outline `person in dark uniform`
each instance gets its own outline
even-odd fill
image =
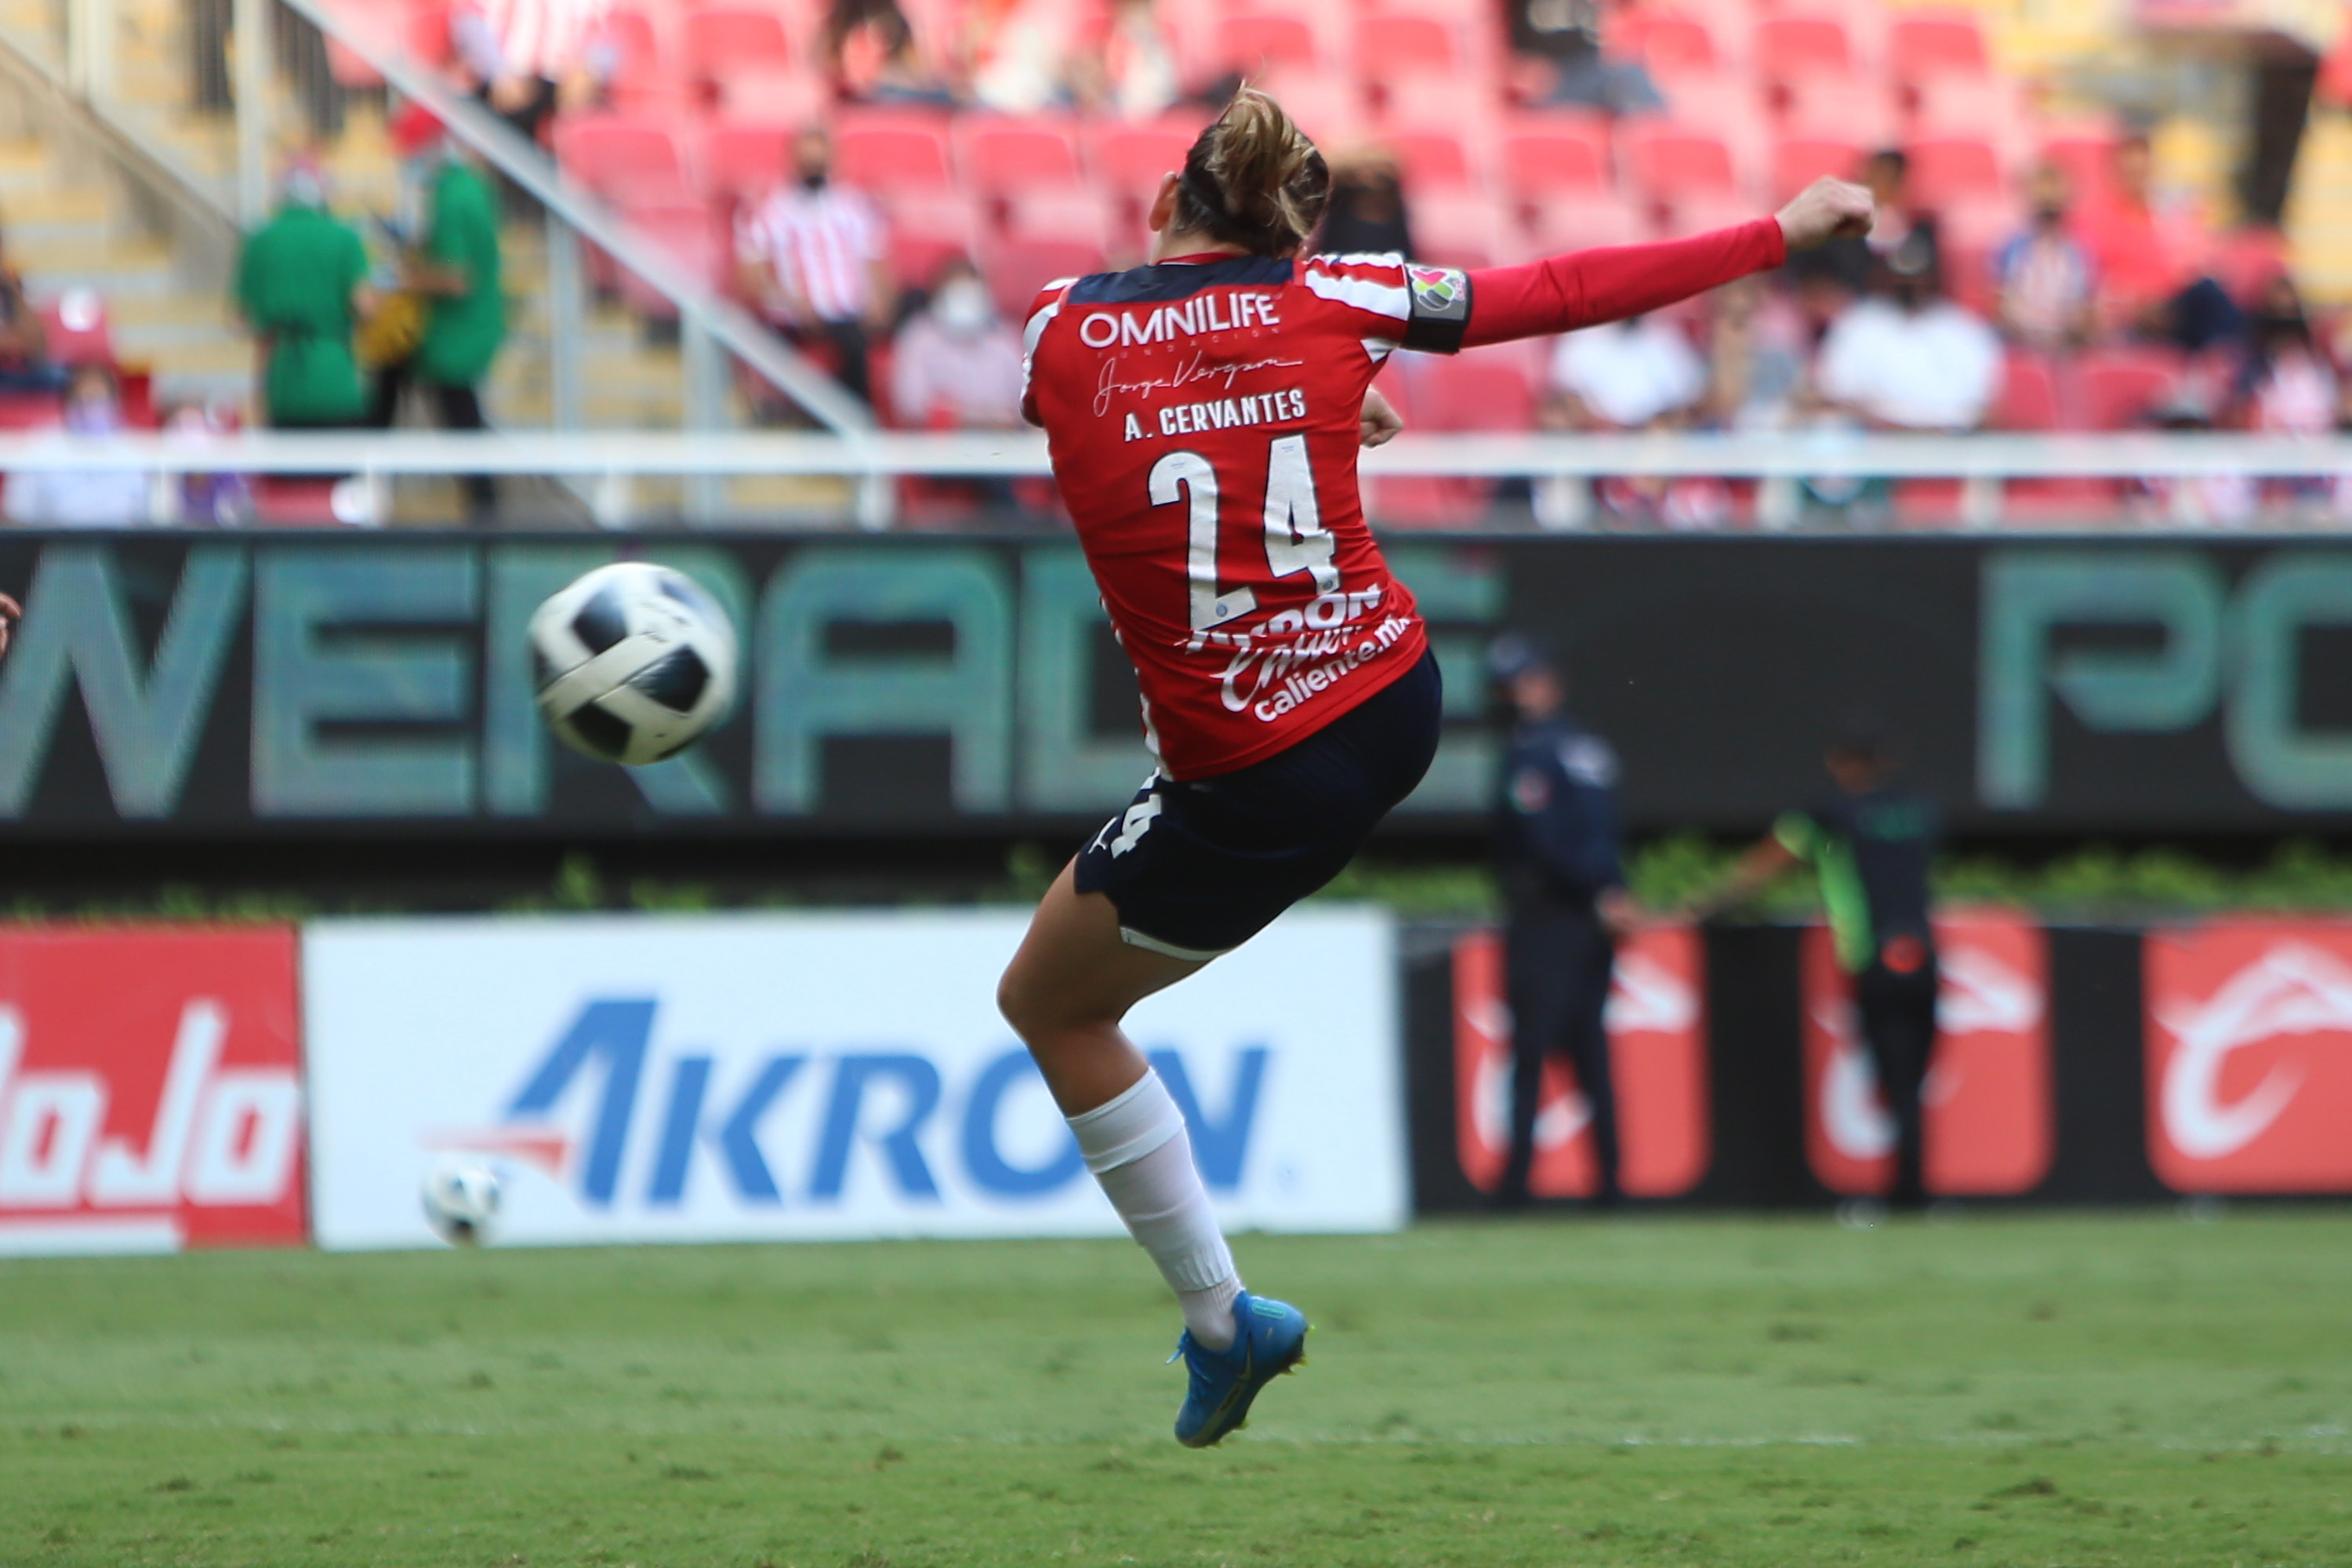
[[[1490,651],[1490,668],[1513,720],[1496,812],[1496,868],[1507,905],[1506,990],[1513,1025],[1512,1144],[1496,1202],[1509,1208],[1527,1203],[1544,1064],[1553,1053],[1566,1054],[1589,1107],[1598,1168],[1597,1201],[1611,1205],[1620,1198],[1618,1132],[1604,1014],[1612,985],[1615,944],[1635,916],[1621,869],[1616,754],[1605,741],[1580,726],[1566,711],[1567,683],[1549,660],[1526,639],[1505,636]]]
[[[1780,818],[1769,835],[1748,851],[1724,889],[1701,907],[1700,915],[1744,902],[1770,881],[1800,864],[1810,864],[1817,877],[1840,965],[1853,980],[1858,1026],[1896,1131],[1896,1171],[1889,1202],[1895,1207],[1918,1207],[1926,1198],[1922,1172],[1922,1089],[1936,1038],[1938,972],[1931,920],[1930,873],[1937,839],[1937,816],[1927,800],[1895,783],[1894,759],[1885,739],[1869,726],[1857,725],[1830,748],[1824,759],[1838,792],[1827,804]]]

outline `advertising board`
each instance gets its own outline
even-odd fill
[[[1622,1185],[1632,1197],[1674,1197],[1688,1193],[1706,1173],[1709,1154],[1704,958],[1697,932],[1685,925],[1647,925],[1620,944],[1605,1018],[1620,1126]],[[1498,1186],[1509,1152],[1512,1052],[1501,937],[1489,930],[1458,937],[1454,947],[1454,1057],[1458,1160],[1472,1186],[1489,1193]],[[1590,1110],[1565,1058],[1555,1055],[1546,1065],[1528,1190],[1537,1197],[1587,1197],[1597,1189],[1597,1172]]]
[[[302,1093],[299,1079],[297,940],[291,929],[0,929],[0,1254],[164,1251],[202,1245],[295,1245],[304,1240]]]
[[[2053,1162],[2054,1117],[2049,1016],[2049,965],[2043,934],[2028,918],[1995,910],[1950,913],[1936,921],[1939,962],[1938,1036],[1924,1089],[1923,1176],[1931,1195],[2013,1197],[2042,1184]],[[1801,956],[1808,1163],[1822,1185],[1843,1195],[1883,1194],[1893,1183],[1895,1126],[1879,1094],[1874,1068],[1855,1028],[1850,980],[1838,966],[1829,930],[1816,926],[1805,931]]]
[[[2352,1193],[2352,923],[2232,919],[2147,933],[2144,952],[2148,1157],[2159,1180],[2183,1194]]]
[[[995,980],[1027,925],[1025,911],[317,921],[304,934],[307,1050],[315,1109],[314,1232],[329,1248],[426,1245],[418,1190],[436,1160],[476,1157],[502,1173],[504,1240],[524,1243],[1120,1234],[1034,1068],[993,1008]],[[1187,1114],[1197,1162],[1229,1226],[1288,1231],[1379,1231],[1402,1225],[1407,1208],[1392,929],[1384,914],[1334,909],[1294,911],[1245,947],[1136,1008],[1127,1025]]]

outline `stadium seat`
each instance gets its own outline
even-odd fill
[[[682,55],[687,75],[700,82],[719,83],[738,72],[784,69],[792,64],[792,50],[780,16],[771,9],[749,5],[716,5],[686,12],[682,22]]]
[[[1378,80],[1381,123],[1387,128],[1444,130],[1461,134],[1484,133],[1499,121],[1504,95],[1500,85],[1484,73],[1473,71],[1441,75],[1418,73]]]
[[[1102,269],[1105,259],[1099,248],[1076,242],[1006,239],[984,247],[979,260],[984,278],[1001,312],[1013,321],[1025,321],[1031,305],[1045,285],[1056,279],[1084,275]]]
[[[625,195],[675,197],[687,190],[686,165],[676,136],[668,125],[621,115],[560,115],[553,123],[552,146],[558,165],[580,184],[609,199]]]
[[[88,363],[113,364],[115,353],[110,335],[110,320],[103,299],[95,289],[76,286],[37,310],[46,333],[47,360],[56,364],[71,367]]]
[[[1334,72],[1303,73],[1296,72],[1273,73],[1261,83],[1279,100],[1293,118],[1318,144],[1332,148],[1360,139],[1366,116],[1364,96],[1353,77]]]
[[[606,15],[607,36],[615,56],[612,86],[615,90],[643,81],[667,79],[667,61],[659,33],[652,18],[644,11],[634,7],[615,7]]]
[[[1654,201],[1668,202],[1697,193],[1737,195],[1738,182],[1730,150],[1719,136],[1670,124],[1639,122],[1620,128],[1619,145],[1634,189]]]
[[[1851,141],[1817,137],[1783,137],[1773,144],[1769,195],[1774,203],[1784,202],[1814,181],[1823,177],[1853,179],[1865,157],[1864,147]]]
[[[1392,133],[1384,139],[1399,161],[1405,190],[1414,199],[1425,192],[1466,190],[1477,184],[1478,170],[1461,137],[1438,132],[1414,131]]]
[[[1087,142],[1087,165],[1096,184],[1135,199],[1149,195],[1165,173],[1179,172],[1200,127],[1187,122],[1155,121],[1145,125],[1113,123],[1096,128]]]
[[[2040,158],[2056,163],[2065,170],[2077,204],[2105,192],[2109,180],[2116,139],[2104,128],[2078,128],[2060,132],[2043,140],[2039,150]]]
[[[698,202],[649,204],[625,207],[623,216],[635,235],[654,246],[684,272],[709,288],[722,285],[729,253],[708,205]],[[619,269],[618,286],[623,301],[642,316],[667,320],[677,315],[677,306],[665,295],[625,267]]]
[[[1562,192],[1536,205],[1528,234],[1530,248],[1540,257],[1597,247],[1638,243],[1648,237],[1649,223],[1636,204],[1618,194],[1598,190],[1589,193]]]
[[[2149,413],[2171,393],[2179,379],[2182,362],[2177,353],[2146,346],[2131,345],[2090,350],[2081,358],[2076,373],[2079,423],[2087,429],[2101,431],[2127,429],[2144,422]]]
[[[1920,140],[1948,136],[1976,137],[1989,141],[2003,153],[2004,162],[2013,162],[2030,147],[2029,117],[2013,81],[2000,77],[1947,74],[1921,81],[1908,93],[1906,126],[1909,140]]]
[[[956,168],[965,187],[993,195],[1044,189],[1074,190],[1083,184],[1077,142],[1069,126],[1055,121],[1004,118],[987,115],[959,116],[951,130]]]
[[[1524,117],[1507,125],[1499,145],[1500,166],[1507,189],[1521,200],[1538,201],[1563,192],[1601,191],[1610,184],[1607,121],[1596,116],[1548,115]]]
[[[1873,148],[1888,143],[1892,120],[1890,100],[1880,82],[1862,77],[1816,76],[1784,84],[1780,93],[1780,126],[1786,135],[1847,140]]]
[[[1757,24],[1753,43],[1754,64],[1759,75],[1768,81],[1785,82],[1816,75],[1850,75],[1854,69],[1853,53],[1844,22],[1826,16],[1771,16]]]
[[[1462,190],[1414,195],[1411,208],[1416,258],[1438,265],[1475,268],[1520,261],[1527,248],[1508,214],[1483,191]]]
[[[835,124],[835,170],[845,183],[877,191],[914,188],[945,188],[953,185],[944,120],[932,114],[867,111],[837,116]]]
[[[2001,385],[1988,423],[1991,428],[2019,432],[2052,432],[2062,428],[2063,420],[2056,377],[2050,362],[2036,353],[2012,347],[2005,356]]]
[[[2000,195],[2006,186],[1998,155],[1990,142],[1976,137],[1942,137],[1912,142],[1906,149],[1909,163],[1906,184],[1912,201],[1929,211],[1971,197]]]
[[[1254,13],[1225,16],[1217,25],[1214,35],[1214,58],[1220,66],[1255,79],[1277,67],[1288,66],[1313,69],[1321,63],[1313,28],[1304,18],[1290,14]]]
[[[1888,36],[1888,61],[1891,73],[1899,81],[1914,83],[1942,74],[1986,75],[1990,68],[1983,33],[1974,15],[1961,13],[1915,13],[1893,18]]]
[[[62,422],[63,402],[61,395],[51,393],[0,393],[0,431],[17,432],[55,427]]]
[[[1367,81],[1381,81],[1403,74],[1450,73],[1460,69],[1464,61],[1456,30],[1430,14],[1372,15],[1355,21],[1353,58],[1359,74]]]
[[[725,115],[803,124],[826,119],[833,103],[830,85],[805,70],[793,68],[760,68],[730,73],[718,82],[718,110]]]
[[[1637,57],[1655,79],[1714,72],[1724,63],[1717,49],[1713,36],[1704,23],[1673,12],[1636,12],[1622,27],[1612,31],[1611,42],[1624,54]]]
[[[888,256],[893,275],[903,282],[929,279],[950,257],[975,257],[980,226],[968,196],[952,189],[906,188],[885,195],[884,208],[888,225]]]
[[[734,203],[758,197],[783,180],[796,125],[792,122],[726,121],[712,126],[702,135],[695,157],[696,188],[708,199]]]
[[[1708,190],[1687,192],[1666,204],[1661,228],[1662,238],[1681,238],[1742,225],[1765,215],[1752,202],[1734,193]]]
[[[1412,367],[1416,373],[1412,395],[1415,412],[1430,429],[1440,431],[1522,432],[1532,428],[1536,400],[1535,374],[1523,345],[1508,344],[1451,355],[1433,355]]]
[[[1119,245],[1119,203],[1103,194],[1082,188],[1038,188],[1014,193],[1007,201],[1004,228],[1009,237],[1024,240],[1076,242],[1107,253],[1134,254],[1139,248],[1129,235],[1126,245]]]

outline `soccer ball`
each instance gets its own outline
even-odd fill
[[[715,598],[678,571],[634,561],[593,570],[548,599],[533,615],[529,627],[541,711],[561,739],[589,756],[631,765],[657,762],[678,753],[719,722],[732,703],[737,677],[737,642],[731,624]]]
[[[447,1161],[436,1165],[426,1177],[421,1195],[425,1215],[436,1232],[453,1245],[471,1246],[486,1244],[494,1229],[499,1214],[501,1193],[498,1175],[487,1166],[465,1161]]]

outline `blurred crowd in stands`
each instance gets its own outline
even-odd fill
[[[1414,427],[1441,431],[2247,429],[2311,437],[2352,424],[2352,334],[2305,310],[2274,228],[2231,229],[2158,185],[2148,137],[2125,125],[2044,119],[2000,72],[1974,16],[1842,0],[1763,8],[1752,0],[345,0],[348,8],[474,93],[653,242],[772,323],[891,426],[937,430],[1017,424],[1022,317],[1047,279],[1140,259],[1142,203],[1238,80],[1265,82],[1329,152],[1336,181],[1320,246],[1477,268],[1594,245],[1675,237],[1760,214],[1822,173],[1865,179],[1883,212],[1876,231],[1669,313],[1448,361],[1397,354],[1381,383]],[[417,208],[367,246],[330,215],[319,165],[296,164],[279,218],[253,240],[238,299],[268,356],[255,415],[278,426],[388,424],[404,384],[438,424],[471,428],[499,334],[498,238],[481,176],[428,120],[394,126]],[[2194,492],[2045,480],[2011,486],[2012,512],[2240,520],[2282,503],[2335,513],[2327,486],[2206,483]],[[1555,523],[1586,515],[1559,487],[1390,479],[1371,498],[1387,521],[1434,526],[1483,521],[1499,495]],[[1740,527],[1753,513],[1748,486],[1622,479],[1597,487],[1601,519],[1632,526]],[[1958,486],[1820,482],[1806,489],[1816,515],[1859,524],[1956,514]],[[326,89],[301,92],[321,138],[341,123],[341,93],[381,84],[357,55],[290,26],[280,47],[324,62]],[[0,388],[57,375],[20,285],[0,270]],[[1014,486],[909,484],[910,510],[940,519],[1051,498]],[[191,0],[199,96],[226,92],[215,0]],[[650,318],[676,312],[656,290],[597,256],[593,279]],[[796,417],[748,387],[761,417]]]

